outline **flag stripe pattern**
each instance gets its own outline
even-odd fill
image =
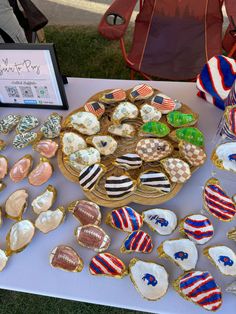
[[[106,252],[107,253],[101,253],[93,257],[91,261],[89,266],[89,270],[92,275],[104,275],[114,277],[123,277],[123,276],[126,272],[126,267],[124,263],[118,258],[115,256],[111,254]]]
[[[127,232],[132,232],[138,230],[142,226],[143,222],[142,216],[130,207],[122,207],[117,209],[116,209],[111,212],[111,223],[114,227],[124,231]]]
[[[124,90],[122,89],[115,89],[110,92],[105,94],[103,98],[103,100],[105,100],[117,102],[122,101],[126,99],[126,94]]]
[[[111,176],[106,179],[105,187],[107,194],[110,198],[119,198],[124,196],[128,194],[133,191],[135,186],[133,180],[129,177],[127,175],[124,175],[120,176]]]
[[[129,235],[127,239],[125,240],[124,245],[126,251],[132,251],[136,252],[149,253],[151,252],[153,248],[153,244],[151,239],[149,235],[143,231],[141,230],[137,231],[135,231]]]
[[[141,185],[144,185],[149,186],[155,188],[160,191],[165,193],[169,193],[171,189],[171,185],[169,180],[167,176],[164,173],[155,171],[149,171],[142,173],[139,178]]]
[[[202,215],[196,214],[198,215],[192,215],[185,218],[184,221],[183,228],[184,232],[188,237],[191,240],[198,244],[203,244],[210,240],[213,236],[214,232],[214,229],[212,224],[208,218]]]
[[[88,112],[92,113],[98,117],[99,118],[104,114],[105,110],[105,109],[104,105],[99,102],[89,102],[84,105],[84,109]]]
[[[79,176],[79,180],[81,187],[85,190],[92,190],[98,181],[104,171],[100,164],[95,164],[84,168],[81,172]]]
[[[175,110],[176,104],[174,100],[167,96],[163,94],[156,94],[151,101],[151,105],[155,107],[156,109],[160,111],[164,114],[166,114]]]
[[[231,132],[235,135],[236,135],[236,109],[235,107],[231,109],[229,113],[229,128]]]
[[[132,100],[137,100],[146,99],[152,96],[153,92],[153,88],[145,84],[140,84],[142,85],[138,85],[133,88],[130,94]]]
[[[179,282],[179,288],[181,293],[186,296],[192,301],[197,304],[203,307],[204,309],[214,311],[220,307],[222,303],[222,294],[220,289],[217,285],[213,277],[209,272],[197,271],[193,271],[188,273],[181,278]]]
[[[138,168],[142,166],[142,160],[139,155],[129,153],[131,154],[126,154],[116,158],[115,163],[122,168],[129,169],[134,169]]]
[[[225,122],[221,131],[220,134],[224,139],[225,137],[232,140],[236,140],[236,135],[232,134],[232,133],[227,123],[228,122]]]

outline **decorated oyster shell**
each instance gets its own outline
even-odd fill
[[[173,239],[171,240],[167,240],[163,242],[162,243],[158,248],[157,250],[159,258],[166,258],[170,260],[176,264],[180,267],[185,271],[187,271],[195,268],[198,260],[198,252],[196,246],[193,242],[188,239]]]
[[[236,294],[236,281],[233,282],[229,285],[227,286],[226,291],[232,293]]]
[[[84,106],[85,111],[88,112],[92,113],[93,114],[99,119],[101,118],[105,111],[105,107],[102,103],[95,101],[91,101],[93,102],[87,102]]]
[[[217,245],[219,246],[213,246],[205,248],[204,249],[203,254],[208,257],[214,266],[218,268],[218,269],[222,274],[232,276],[236,276],[236,255],[234,251],[230,248],[226,246],[222,245]]]
[[[1,192],[6,188],[6,184],[2,182],[0,182],[0,192]]]
[[[28,180],[31,185],[35,186],[39,186],[47,182],[51,177],[53,173],[53,168],[48,159],[44,158],[40,158],[40,162],[39,163],[30,173],[28,177]]]
[[[115,89],[103,94],[99,99],[102,102],[107,104],[116,103],[122,101],[124,101],[126,98],[126,92],[122,89]]]
[[[65,211],[63,207],[59,207],[55,210],[48,210],[44,212],[41,212],[35,221],[35,227],[40,231],[43,233],[47,233],[52,231],[59,227],[60,223],[61,225],[63,221],[65,216]]]
[[[220,287],[216,283],[214,279],[210,273],[206,271],[189,271],[191,272],[185,273],[180,276],[173,282],[173,286],[178,293],[185,299],[194,303],[200,306],[204,309],[210,311],[215,311],[219,309],[222,304],[222,295]]]
[[[212,154],[211,159],[214,165],[218,168],[224,170],[236,172],[236,142],[227,142],[222,144],[221,144],[215,148],[215,149]]]
[[[192,144],[200,147],[203,146],[204,146],[204,136],[202,132],[198,129],[193,127],[188,127],[184,128],[180,128],[170,133],[169,135],[172,140],[177,141],[177,142],[182,140]]]
[[[175,183],[183,183],[187,181],[190,177],[191,176],[191,172],[190,168],[188,164],[182,160],[177,158],[167,158],[163,160],[161,160],[161,164],[162,164],[165,170],[169,175],[170,176],[170,180]]]
[[[121,102],[115,109],[113,112],[112,117],[112,122],[115,124],[120,124],[123,120],[130,119],[134,119],[138,117],[139,111],[137,107],[133,104],[129,102]]]
[[[214,233],[214,228],[211,222],[206,216],[199,214],[193,214],[185,217],[180,223],[180,233],[187,236],[190,240],[197,244],[204,244],[206,243],[213,237]]]
[[[236,228],[234,228],[230,230],[227,234],[228,238],[231,240],[232,240],[236,241]]]
[[[146,84],[142,84],[135,86],[131,91],[129,95],[129,99],[132,101],[144,100],[149,98],[153,95],[154,91],[152,87]]]
[[[5,149],[7,145],[5,141],[1,139],[0,140],[0,151],[4,150]]]
[[[144,123],[146,123],[152,121],[159,121],[162,116],[162,115],[161,111],[157,110],[155,107],[148,104],[143,104],[140,110],[141,117]]]
[[[87,143],[91,144],[92,145],[99,151],[101,155],[110,155],[114,153],[116,151],[118,143],[113,139],[113,137],[105,135],[94,135],[96,136],[89,137],[86,139]]]
[[[43,134],[45,138],[50,138],[50,139],[58,137],[60,134],[62,117],[58,114],[57,113],[53,113],[49,115],[46,121],[45,121],[40,129],[40,130]]]
[[[158,264],[151,262],[142,261],[134,258],[130,261],[129,268],[130,278],[136,289],[145,299],[152,301],[156,301],[163,297],[166,293],[169,285],[168,278],[168,274],[164,267]]]
[[[25,132],[23,133],[17,134],[14,139],[12,144],[16,149],[20,149],[24,148],[34,142],[38,137],[37,133],[33,132]]]
[[[106,223],[110,225],[112,227],[119,230],[127,232],[131,232],[139,230],[142,226],[143,225],[143,221],[142,216],[138,213],[132,208],[127,206],[123,207],[121,207],[117,209],[115,209],[108,213],[107,217],[106,218]]]
[[[163,193],[169,193],[171,190],[171,184],[168,178],[165,173],[153,170],[148,170],[146,171],[141,173],[138,180],[138,184],[145,188],[153,190],[154,189],[159,191]]]
[[[153,249],[153,245],[151,237],[145,232],[141,230],[137,230],[139,231],[135,231],[128,235],[128,236],[124,241],[120,249],[121,253],[129,253],[133,252],[144,253],[150,253]]]
[[[33,237],[35,233],[35,228],[32,222],[28,220],[22,220],[18,222],[12,225],[12,226],[6,237],[7,247],[6,252],[7,256],[11,255],[14,253],[18,253],[25,249],[29,244],[32,240]]]
[[[179,150],[182,157],[192,166],[198,167],[205,163],[207,157],[205,151],[201,148],[197,146],[187,142],[181,141],[179,144]]]
[[[220,135],[223,139],[227,139],[235,141],[236,139],[236,135],[232,133],[229,127],[227,122],[225,122],[222,127],[220,131]]]
[[[170,131],[169,127],[164,123],[160,122],[152,121],[146,123],[140,127],[139,135],[142,136],[151,136],[160,137],[164,137],[168,135]]]
[[[84,191],[91,191],[96,185],[102,176],[105,172],[106,171],[106,167],[104,165],[100,164],[93,164],[95,165],[88,166],[82,169],[79,176],[79,182]]]
[[[13,219],[17,220],[21,220],[22,218],[22,216],[27,207],[28,194],[26,190],[25,189],[21,189],[14,192],[10,195],[6,201],[5,206],[5,212],[7,217]]]
[[[14,183],[17,183],[21,181],[28,176],[33,164],[33,159],[31,155],[27,154],[21,158],[15,163],[11,169],[9,174],[11,179]]]
[[[189,114],[180,112],[181,111],[174,111],[167,114],[167,121],[171,126],[176,127],[184,127],[193,125],[197,122],[198,116],[197,114],[193,113]]]
[[[81,226],[76,228],[75,231],[75,236],[77,240],[78,243],[82,246],[93,250],[97,252],[102,252],[108,249],[109,246],[111,241],[110,237],[106,234],[104,230],[95,225],[89,224],[90,225]]]
[[[174,100],[167,96],[161,93],[158,93],[153,97],[151,101],[151,105],[161,112],[163,114],[167,114],[172,111],[180,109],[182,105],[181,104],[178,100]]]
[[[31,204],[33,211],[38,215],[42,212],[44,212],[50,209],[53,205],[55,201],[57,196],[57,192],[54,186],[50,185],[48,185],[48,186],[44,192],[33,200]]]
[[[100,123],[96,116],[92,113],[88,112],[78,112],[73,114],[69,117],[68,127],[69,126],[71,126],[72,127],[82,134],[89,135],[93,135],[99,132],[100,130]]]
[[[44,157],[49,158],[51,158],[55,156],[58,149],[58,144],[54,141],[50,139],[44,139],[42,140],[41,140],[34,145],[33,144],[33,149],[38,152],[38,153]]]
[[[236,122],[235,124],[236,118],[236,105],[232,106],[227,106],[224,113],[224,116],[228,126],[230,133],[235,136],[236,134]]]
[[[129,170],[134,169],[140,168],[142,165],[142,159],[136,154],[128,153],[116,158],[114,162],[115,165],[123,169]]]
[[[173,149],[172,145],[167,141],[162,139],[148,138],[146,139],[142,139],[137,143],[136,150],[137,154],[140,156],[143,161],[150,162],[158,161],[166,157],[172,153]]]
[[[105,184],[106,194],[107,192],[108,197],[113,198],[120,198],[128,194],[133,191],[136,187],[136,181],[132,180],[133,179],[129,176],[124,174],[125,175],[117,176],[111,176],[107,177]]]
[[[0,228],[2,226],[3,220],[3,210],[1,206],[0,208]]]
[[[116,125],[110,125],[108,128],[108,132],[112,134],[117,136],[131,138],[135,135],[136,131],[133,125],[126,123],[122,123],[124,124]]]
[[[92,259],[89,265],[89,270],[92,275],[96,275],[97,276],[102,275],[115,278],[121,279],[128,274],[128,272],[124,263],[117,257],[110,253],[106,252],[104,253],[100,253],[92,258]]]
[[[220,185],[220,183],[217,179],[213,178],[210,178],[206,183],[203,192],[203,197],[204,205],[205,209],[218,219],[222,221],[227,222],[231,221],[235,216],[236,212],[236,208],[234,203],[231,198],[227,195]]]
[[[70,204],[67,209],[71,212],[75,218],[79,220],[79,222],[83,225],[93,224],[94,225],[100,225],[101,221],[101,214],[100,207],[96,204],[92,202],[85,200],[79,200],[71,203]]]
[[[75,152],[69,155],[65,160],[69,165],[79,171],[88,166],[94,165],[95,164],[99,164],[101,160],[100,154],[98,150],[92,147],[88,147],[90,148],[83,149]]]
[[[7,134],[11,131],[13,130],[20,120],[21,116],[19,115],[15,115],[9,114],[9,115],[0,120],[0,133]]]
[[[56,247],[55,247],[50,254],[49,259],[50,261],[50,265],[55,268],[58,268],[65,271],[74,272],[78,272],[82,271],[84,265],[83,261],[73,248],[70,247],[65,245],[60,245]]]
[[[158,234],[163,235],[168,235],[172,233],[176,228],[177,224],[177,217],[176,215],[173,211],[165,209],[155,208],[154,209],[144,210],[142,214],[144,222],[145,221],[152,231],[156,231]]]
[[[33,129],[39,125],[39,120],[35,117],[31,115],[27,115],[23,117],[22,117],[19,122],[16,128],[16,132],[18,133],[22,133],[27,132]]]
[[[8,161],[6,157],[2,155],[0,155],[0,180],[4,179],[7,174],[8,170]]]
[[[84,139],[79,135],[73,132],[64,132],[61,136],[61,140],[62,150],[65,155],[69,155],[79,150],[81,150],[87,148],[87,145]]]
[[[0,271],[2,271],[5,267],[8,261],[8,255],[7,257],[6,252],[1,249],[0,250]]]

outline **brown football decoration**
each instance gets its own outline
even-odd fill
[[[79,200],[71,203],[68,207],[68,211],[72,212],[73,216],[77,219],[79,220],[82,225],[86,225],[91,224],[96,225],[100,225],[101,221],[101,216],[100,207],[96,204],[92,202],[84,200]]]

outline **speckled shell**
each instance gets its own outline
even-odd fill
[[[153,249],[153,245],[151,237],[145,232],[141,230],[137,230],[139,231],[135,231],[128,235],[121,247],[120,249],[121,253],[129,253],[133,252],[144,253],[150,253]]]
[[[171,126],[176,127],[181,127],[194,125],[197,122],[198,116],[197,114],[188,114],[177,111],[174,111],[167,114],[167,121]]]
[[[83,261],[73,248],[70,247],[65,245],[60,245],[56,247],[55,247],[50,254],[49,258],[50,264],[52,267],[61,269],[62,270],[72,272],[78,272],[82,271],[84,265]]]
[[[170,138],[177,142],[181,140],[183,140],[194,145],[199,146],[199,147],[204,146],[204,136],[202,132],[198,129],[193,127],[188,127],[184,128],[180,128],[174,131],[169,134]]]
[[[48,210],[40,213],[36,220],[35,221],[35,227],[40,231],[43,233],[47,233],[52,231],[59,227],[60,223],[61,225],[63,221],[65,216],[65,211],[63,207],[59,207],[55,210]]]
[[[185,271],[187,271],[195,268],[196,265],[198,260],[198,252],[196,246],[193,242],[188,239],[170,239],[172,240],[167,240],[163,242],[162,243],[158,248],[157,250],[159,258],[166,258],[170,260],[180,267]]]
[[[51,158],[55,156],[58,149],[58,144],[54,141],[50,139],[45,139],[41,140],[34,145],[33,144],[33,149],[38,152],[41,156],[48,158]]]
[[[105,111],[105,107],[102,103],[95,101],[91,101],[93,102],[87,102],[84,106],[85,111],[89,112],[95,115],[99,119],[101,118]]]
[[[40,158],[40,162],[39,163],[30,173],[28,177],[28,180],[31,185],[35,186],[39,186],[47,182],[51,177],[53,173],[53,168],[48,159],[44,158]]]
[[[141,167],[142,165],[142,159],[136,154],[128,153],[126,154],[116,158],[114,162],[114,164],[118,167],[119,167],[123,169],[129,170],[130,169],[136,169]]]
[[[31,115],[27,115],[23,117],[22,117],[19,122],[16,128],[16,132],[18,133],[22,133],[27,132],[33,129],[39,125],[39,119]]]
[[[128,119],[134,119],[138,117],[139,111],[137,107],[133,104],[129,102],[121,102],[115,109],[113,112],[112,117],[112,122],[115,124],[120,124],[123,120]]]
[[[136,187],[136,181],[134,181],[129,175],[123,174],[125,175],[117,176],[110,176],[106,178],[105,187],[107,195],[110,198],[120,198],[128,194],[133,191]]]
[[[93,114],[89,112],[79,112],[72,114],[69,118],[69,126],[71,126],[75,129],[82,134],[89,135],[93,135],[99,132],[100,130],[100,123],[96,116],[96,115]]]
[[[177,158],[167,158],[163,160],[161,160],[161,164],[162,164],[165,170],[169,175],[170,176],[170,180],[175,183],[183,183],[187,181],[191,176],[191,172],[190,168],[188,164],[182,160]]]
[[[173,282],[173,286],[178,293],[185,299],[194,303],[200,306],[206,310],[215,311],[219,309],[222,303],[222,295],[220,287],[216,283],[214,279],[210,273],[206,271],[192,271],[183,274],[179,277]]]
[[[215,148],[213,152],[212,153],[211,159],[213,163],[216,167],[220,169],[229,171],[236,172],[236,142],[235,142],[231,141],[233,142],[228,142],[221,144]]]
[[[17,183],[21,181],[28,176],[33,164],[33,160],[32,156],[28,154],[19,159],[13,166],[11,169],[9,174],[11,179],[14,183]]]
[[[168,235],[172,233],[176,229],[177,223],[177,217],[175,213],[173,211],[165,209],[157,208],[153,208],[155,209],[151,209],[143,211],[142,214],[144,223],[145,221],[152,231],[156,231],[158,234],[163,235]]]
[[[149,98],[153,95],[154,91],[152,87],[146,84],[142,84],[135,86],[131,91],[129,95],[129,99],[132,101],[144,100]]]
[[[22,218],[22,216],[27,207],[28,193],[25,189],[21,189],[14,192],[10,195],[6,201],[5,206],[5,212],[7,217],[13,219],[17,220],[21,220]]]
[[[101,275],[120,279],[127,275],[129,273],[128,272],[124,263],[117,257],[110,253],[106,252],[104,253],[100,253],[92,258],[89,265],[89,270],[92,275],[101,276]]]
[[[152,98],[151,103],[151,105],[161,112],[163,114],[168,114],[168,113],[181,108],[181,104],[178,100],[174,100],[164,94],[160,93],[158,93]]]
[[[72,212],[73,216],[83,225],[93,224],[94,225],[100,225],[101,221],[101,214],[100,207],[96,204],[92,202],[85,200],[80,200],[70,203],[67,209],[68,211]]]
[[[35,213],[39,215],[42,212],[44,212],[50,209],[53,205],[56,199],[57,195],[57,191],[54,186],[50,185],[48,185],[48,186],[43,193],[36,197],[31,203],[32,209]]]
[[[218,245],[216,246],[212,246],[205,248],[204,249],[203,253],[212,263],[223,275],[234,276],[236,276],[236,255],[234,251],[230,248],[226,246],[222,245]]]
[[[0,151],[4,150],[5,149],[7,145],[5,141],[1,139],[0,140]]]
[[[69,165],[77,170],[81,171],[84,168],[91,165],[98,163],[100,163],[101,159],[101,158],[100,154],[98,150],[92,147],[90,147],[85,149],[77,151],[69,155],[65,160]]]
[[[148,170],[146,171],[141,173],[138,179],[138,184],[142,186],[144,188],[153,190],[154,189],[159,191],[163,193],[169,193],[171,190],[171,184],[169,179],[166,175],[165,173],[158,171],[152,170]]]
[[[163,297],[166,293],[168,288],[169,283],[168,278],[168,274],[164,267],[161,265],[151,262],[142,261],[134,258],[130,261],[129,268],[130,278],[136,289],[141,295],[144,298],[151,301],[156,301]]]
[[[12,144],[16,149],[20,149],[24,148],[34,142],[38,138],[38,134],[34,132],[25,132],[23,133],[17,134],[14,139]]]
[[[104,165],[100,164],[93,164],[95,165],[88,166],[82,169],[79,176],[79,182],[83,190],[89,191],[93,190],[102,176],[106,171],[106,167]]]
[[[107,104],[116,103],[125,100],[127,96],[126,97],[126,92],[122,89],[115,89],[110,91],[107,93],[105,93],[98,99],[102,102]]]
[[[207,157],[205,151],[201,148],[197,146],[187,142],[181,141],[179,144],[179,150],[182,157],[192,166],[198,167],[202,165],[206,160]]]
[[[62,116],[56,113],[53,113],[49,115],[46,121],[45,121],[40,129],[40,130],[46,138],[55,138],[59,136],[60,134],[61,126]]]
[[[79,135],[74,132],[65,132],[63,133],[62,133],[60,141],[61,141],[62,149],[62,150],[65,155],[69,155],[79,150],[87,148],[87,145],[85,141],[82,136]]]
[[[0,155],[0,180],[4,179],[7,174],[8,170],[8,161],[6,157],[2,155]]]
[[[1,249],[0,250],[0,271],[2,271],[5,267],[8,261],[8,255],[7,257],[6,252]]]
[[[145,104],[141,106],[140,113],[142,119],[144,123],[152,121],[159,121],[162,116],[162,115],[161,111],[157,110],[155,107],[148,104]]]
[[[131,138],[135,135],[136,131],[133,125],[126,123],[122,123],[124,124],[116,125],[110,125],[108,128],[108,132],[114,135],[124,137]]]
[[[114,140],[113,137],[106,135],[97,135],[89,137],[86,139],[87,143],[88,143],[92,145],[99,151],[101,155],[110,155],[114,153],[116,151],[117,147],[117,141]]]
[[[146,123],[140,127],[139,135],[142,136],[149,136],[164,137],[168,135],[170,131],[169,127],[164,123],[155,121],[151,121]]]
[[[173,149],[172,145],[167,141],[162,139],[146,138],[148,139],[141,139],[137,144],[136,151],[143,161],[149,162],[156,161],[160,160],[166,157],[172,153]]]
[[[11,131],[13,130],[20,120],[21,116],[19,115],[15,115],[9,114],[9,115],[0,120],[0,133],[7,134]]]

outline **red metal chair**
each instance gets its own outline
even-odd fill
[[[138,0],[114,0],[102,19],[99,25],[99,31],[101,35],[110,40],[120,40],[120,44],[123,56],[127,65],[131,70],[131,79],[133,79],[135,71],[147,79],[151,79],[151,77],[156,77],[173,80],[188,80],[195,79],[200,72],[203,66],[212,56],[222,54],[222,27],[223,23],[222,6],[224,2],[227,9],[227,13],[230,18],[230,24],[223,42],[223,46],[230,55],[236,57],[236,28],[232,21],[236,21],[236,0],[203,0],[199,1],[193,0],[139,0],[139,13],[136,18],[131,50],[127,53],[125,47],[124,36],[128,26],[130,19]]]

